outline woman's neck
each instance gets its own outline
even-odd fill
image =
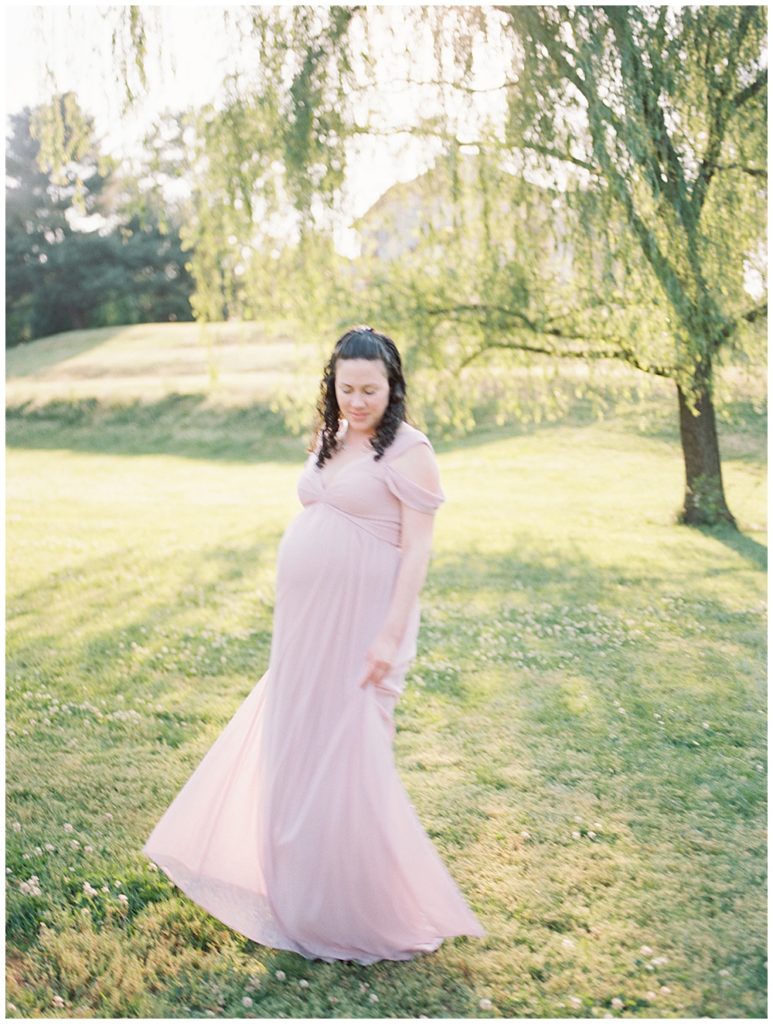
[[[365,444],[369,441],[371,437],[375,436],[376,431],[358,430],[352,426],[347,420],[347,427],[344,436],[344,440],[351,444]]]

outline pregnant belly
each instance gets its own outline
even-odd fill
[[[277,553],[277,597],[292,590],[300,596],[313,590],[318,597],[321,590],[363,587],[363,598],[390,597],[399,563],[399,550],[375,538],[343,514],[322,503],[315,503],[304,508],[288,526],[280,541]]]

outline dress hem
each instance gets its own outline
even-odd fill
[[[208,899],[206,882],[175,858],[152,854],[145,848],[141,851],[153,863],[157,865],[177,888],[203,909],[228,927],[254,942],[267,948],[294,952],[308,960],[320,960],[327,963],[352,962],[365,967],[382,960],[407,961],[436,951],[446,939],[471,934],[466,931],[455,931],[443,934],[409,949],[388,954],[341,955],[337,956],[301,948],[290,939],[270,927],[261,929],[259,925],[251,925],[244,920],[237,923],[237,915],[232,915],[220,905],[216,907]],[[243,902],[240,910],[245,911]]]

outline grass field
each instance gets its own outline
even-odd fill
[[[139,851],[152,827],[266,667],[270,647],[276,545],[298,504],[294,486],[306,452],[264,403],[295,357],[291,341],[246,344],[216,376],[220,394],[241,378],[240,401],[204,401],[212,375],[189,342],[183,377],[172,372],[183,335],[162,327],[63,335],[9,354],[7,367],[7,1014],[34,1017],[764,1017],[766,1013],[766,582],[765,419],[749,406],[721,434],[726,492],[742,531],[692,529],[674,524],[684,485],[673,395],[655,394],[649,430],[635,430],[636,414],[598,423],[578,415],[538,428],[484,428],[461,440],[435,443],[447,502],[437,516],[432,564],[423,594],[419,652],[397,711],[396,760],[419,817],[489,935],[447,940],[436,954],[407,963],[322,964],[256,945],[188,901]]]

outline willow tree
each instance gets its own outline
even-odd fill
[[[717,6],[684,7],[583,6],[575,8],[499,7],[507,26],[524,44],[518,90],[511,95],[508,142],[548,159],[567,162],[586,171],[603,213],[625,227],[618,247],[630,259],[631,240],[644,278],[666,309],[671,343],[656,352],[646,328],[611,340],[612,353],[641,370],[671,379],[675,384],[686,473],[683,519],[693,524],[733,519],[725,499],[712,394],[715,366],[723,355],[744,344],[745,328],[766,314],[766,303],[754,302],[745,286],[745,263],[764,250],[766,199],[766,118],[767,70],[764,66],[766,15],[764,7]],[[565,117],[567,108],[577,113],[577,118]]]
[[[723,359],[748,353],[759,340],[767,305],[747,287],[749,266],[764,280],[766,204],[766,8],[758,6],[401,7],[396,15],[362,4],[357,7],[244,8],[249,24],[243,43],[255,47],[255,72],[219,117],[216,148],[208,154],[213,166],[225,166],[222,154],[243,149],[245,118],[229,115],[249,109],[249,137],[257,139],[258,172],[247,159],[225,161],[241,195],[261,198],[280,194],[299,211],[302,226],[319,228],[328,213],[342,212],[347,163],[363,138],[402,133],[422,141],[448,168],[450,206],[465,202],[454,168],[457,154],[472,141],[477,149],[481,184],[474,274],[462,275],[467,214],[461,206],[451,217],[445,273],[420,259],[391,277],[414,299],[410,312],[417,331],[434,340],[447,338],[436,324],[462,322],[474,344],[453,347],[438,356],[461,365],[495,347],[557,359],[620,359],[638,371],[674,382],[686,473],[682,519],[689,523],[734,522],[724,495],[714,402],[715,374]],[[539,166],[557,182],[549,205],[577,256],[574,277],[561,289],[530,256],[528,223],[515,214],[527,191],[507,184],[506,166],[525,178]],[[460,127],[456,103],[435,103],[431,97],[473,97],[482,89],[503,99],[504,118],[483,126],[477,139]],[[396,124],[383,93],[403,74],[429,100],[406,124]],[[508,219],[501,206],[512,195],[511,225],[527,243],[512,245],[512,232],[492,230]],[[479,86],[480,41],[490,44],[485,57],[489,85]],[[434,252],[444,231],[432,229],[426,242]]]
[[[528,246],[504,248],[484,222],[479,275],[467,283],[467,296],[460,302],[460,275],[435,275],[423,290],[415,287],[414,321],[461,320],[468,329],[477,324],[480,341],[472,356],[496,347],[574,359],[620,359],[640,371],[674,381],[686,475],[682,521],[693,523],[735,522],[725,499],[713,396],[715,371],[721,360],[760,340],[752,325],[766,315],[766,306],[747,289],[747,270],[764,253],[766,209],[766,11],[762,6],[651,7],[607,6],[497,8],[400,8],[400,17],[409,24],[408,60],[416,46],[414,79],[446,91],[475,92],[475,48],[479,37],[498,40],[499,84],[508,109],[502,131],[482,132],[475,145],[492,179],[502,181],[503,157],[555,174],[557,166],[571,172],[556,207],[571,230],[575,251],[584,255],[570,289],[556,290],[552,282],[535,274]],[[309,209],[314,198],[333,204],[347,152],[344,140],[381,130],[372,117],[363,121],[363,94],[384,85],[383,67],[393,69],[388,36],[375,28],[381,12],[367,7],[255,11],[255,36],[271,70],[259,87],[282,124],[284,167],[299,203]],[[462,144],[452,104],[389,131],[403,131],[440,143],[440,152],[452,157]],[[433,36],[431,74],[416,44],[428,26]],[[495,196],[479,204],[480,218],[502,221]]]

